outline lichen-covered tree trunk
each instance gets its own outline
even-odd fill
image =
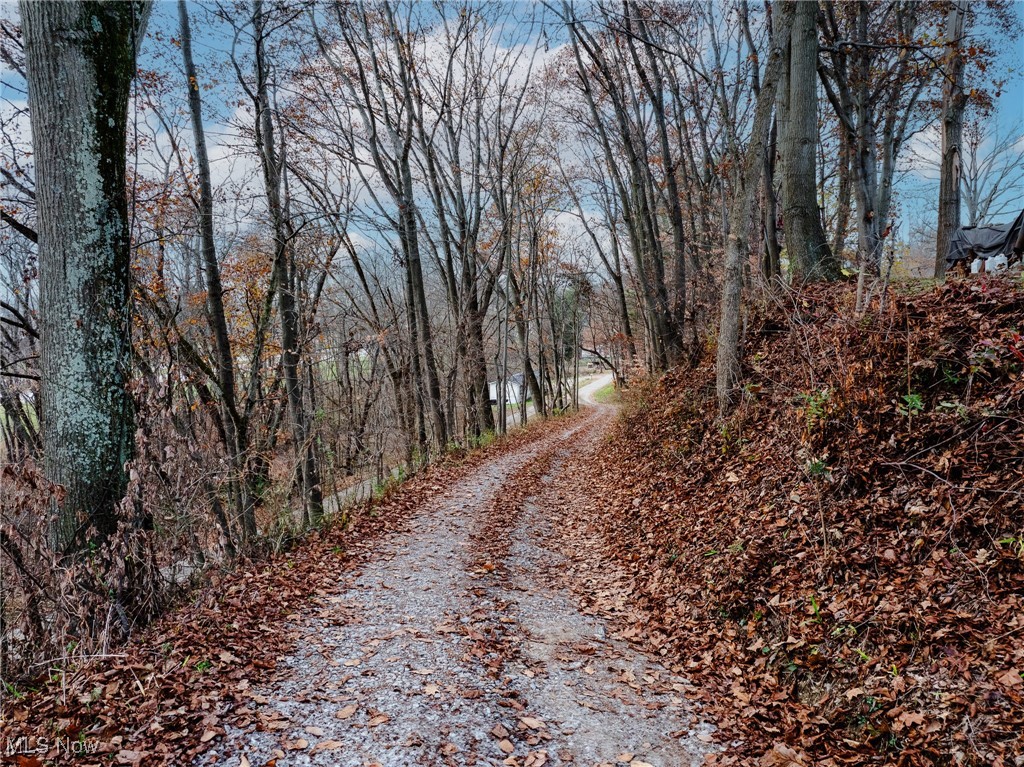
[[[51,527],[54,547],[65,553],[87,544],[85,535],[92,525],[102,540],[117,528],[117,508],[127,485],[125,465],[132,454],[134,427],[132,400],[126,388],[130,372],[130,254],[125,187],[127,107],[136,51],[149,11],[149,2],[21,2],[36,173],[40,270],[41,412],[46,475],[67,491]]]
[[[781,158],[783,210],[786,249],[793,278],[797,281],[831,280],[840,277],[839,266],[827,243],[818,205],[816,186],[816,152],[818,131],[817,108],[817,79],[818,41],[816,21],[817,2],[796,2],[790,43],[785,56],[786,62],[779,87],[778,110],[778,145]]]

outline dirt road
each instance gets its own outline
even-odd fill
[[[614,635],[614,627],[583,611],[569,581],[546,491],[557,486],[562,461],[574,451],[598,449],[613,415],[610,408],[591,406],[585,414],[533,442],[481,465],[459,484],[422,506],[408,531],[374,543],[374,552],[359,571],[342,576],[337,593],[311,599],[308,615],[296,616],[299,652],[280,661],[273,677],[254,689],[241,726],[231,730],[200,762],[234,765],[320,765],[401,767],[405,765],[615,765],[671,767],[703,763],[709,729],[683,697],[686,682]],[[608,381],[600,378],[585,389],[587,402]]]

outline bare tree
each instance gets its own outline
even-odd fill
[[[930,9],[925,4],[898,0],[877,3],[824,3],[820,20],[823,56],[818,69],[822,85],[846,136],[852,167],[850,178],[856,203],[860,275],[857,308],[862,309],[880,271],[884,244],[890,232],[894,178],[900,154],[909,136],[918,128],[922,113],[916,107],[935,73],[926,46],[916,45]],[[874,44],[880,36],[897,41],[891,44]]]
[[[425,448],[426,431],[422,415],[430,419],[435,447],[443,448],[448,442],[448,430],[425,286],[412,154],[416,139],[414,94],[413,27],[410,16],[400,17],[391,4],[371,8],[364,4],[336,8],[337,28],[347,60],[343,62],[322,36],[318,37],[321,52],[335,71],[360,122],[361,142],[398,213],[392,221],[401,247],[406,282],[408,323],[416,353],[413,357],[413,377],[421,423],[419,430]]]
[[[1018,124],[1005,133],[1001,133],[995,121],[978,118],[965,125],[961,159],[961,192],[968,226],[976,226],[992,222],[1008,214],[1015,216],[1021,209],[1019,190],[1024,183],[1024,126]]]
[[[686,284],[686,243],[676,177],[676,163],[670,147],[660,62],[642,15],[633,4],[625,4],[622,15],[599,3],[600,26],[594,27],[578,17],[574,6],[563,1],[561,15],[568,26],[578,82],[617,194],[645,304],[651,369],[665,370],[682,359]],[[657,179],[649,159],[659,157],[666,178]],[[662,235],[663,220],[668,220],[672,249],[666,249]],[[650,104],[649,115],[643,104]]]

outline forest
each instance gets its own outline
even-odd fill
[[[770,0],[644,1],[23,0],[0,7],[0,764],[42,764],[651,765],[1024,765],[1024,506],[1024,338],[1024,10],[1012,0]]]

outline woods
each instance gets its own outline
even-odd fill
[[[947,263],[951,242],[962,225],[1008,223],[1021,211],[1021,116],[1006,106],[1020,94],[1020,8],[1002,0],[799,2],[493,2],[180,0],[176,3],[23,0],[0,17],[0,434],[0,654],[0,682],[20,686],[49,664],[61,668],[122,646],[181,597],[218,574],[269,562],[321,531],[355,524],[367,500],[537,421],[557,425],[581,407],[581,389],[607,370],[621,391],[708,368],[716,428],[726,435],[765,384],[749,356],[752,318],[775,306],[795,322],[849,282],[851,301],[826,300],[836,324],[888,318],[895,300],[971,265]]]

